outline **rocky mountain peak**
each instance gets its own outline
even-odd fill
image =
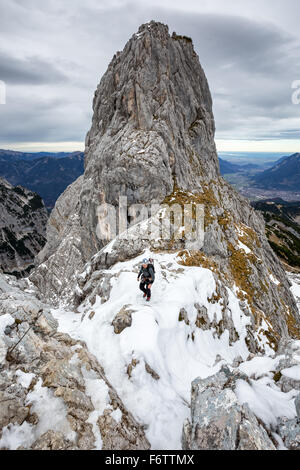
[[[0,185],[9,189],[12,188],[12,185],[5,179],[1,177],[0,178]]]
[[[129,204],[155,202],[161,203],[173,190],[175,184],[184,190],[199,191],[203,190],[203,181],[207,182],[219,176],[219,165],[214,140],[215,125],[212,110],[212,101],[206,77],[190,39],[175,33],[170,37],[168,27],[160,23],[151,22],[140,27],[138,31],[126,44],[122,52],[115,55],[102,79],[96,91],[93,104],[94,113],[91,128],[86,138],[85,173],[81,198],[80,223],[88,230],[90,243],[85,243],[83,249],[87,254],[87,258],[101,247],[91,234],[95,231],[97,206],[104,202],[117,205],[120,195],[127,196]]]
[[[93,105],[94,115],[91,129],[87,137],[87,145],[86,166],[89,167],[90,153],[93,153],[98,141],[107,133],[111,137],[123,137],[124,129],[137,132],[140,139],[137,143],[141,150],[151,151],[152,139],[147,146],[141,138],[149,133],[154,133],[165,141],[166,148],[157,148],[169,157],[169,161],[162,161],[179,179],[178,184],[185,185],[180,172],[186,155],[177,155],[178,150],[188,144],[191,151],[209,150],[203,146],[199,146],[204,126],[209,138],[213,140],[214,126],[211,96],[206,78],[190,39],[175,33],[170,37],[167,25],[153,21],[141,26],[127,43],[122,51],[114,56],[96,91]],[[210,167],[218,166],[215,152],[211,157]],[[142,159],[134,151],[135,147],[131,147],[136,160]],[[176,130],[182,132],[177,135]]]
[[[296,153],[288,157],[284,157],[279,160],[270,168],[254,176],[253,181],[255,186],[264,188],[265,189],[272,189],[276,191],[282,190],[285,191],[299,191],[300,187],[300,153]]]
[[[163,24],[163,23],[152,20],[147,23],[142,24],[139,28],[137,34],[145,32],[149,32],[150,34],[155,35],[159,38],[163,38],[161,37],[167,38],[169,35],[169,29],[168,25]],[[135,34],[134,33],[133,37],[137,35]]]

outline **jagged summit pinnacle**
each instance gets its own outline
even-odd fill
[[[171,39],[178,40],[183,40],[188,43],[192,44],[192,40],[190,37],[183,35],[179,35],[174,31],[171,36],[169,33],[169,26],[162,23],[153,20],[149,22],[144,24],[139,27],[138,32],[133,35],[133,39],[141,38],[144,33],[148,33],[152,36],[157,38],[159,40],[167,39],[171,37]]]
[[[151,20],[150,22],[142,24],[139,28],[137,33],[141,33],[147,31],[151,32],[153,34],[158,34],[164,32],[167,36],[169,33],[169,29],[168,25],[164,24],[165,23],[158,22],[154,20]]]
[[[85,173],[81,198],[81,222],[83,227],[91,227],[94,234],[96,219],[96,207],[103,201],[117,206],[120,195],[127,196],[129,204],[138,203],[161,202],[172,193],[175,184],[183,190],[194,191],[203,191],[203,179],[207,182],[219,176],[219,166],[214,139],[215,126],[212,108],[212,100],[206,77],[191,42],[183,37],[175,35],[171,36],[166,25],[152,21],[140,27],[138,31],[127,43],[122,52],[114,56],[96,91],[93,104],[94,113],[91,128],[86,138]],[[90,255],[96,250],[91,232],[90,234],[93,246],[89,248]]]

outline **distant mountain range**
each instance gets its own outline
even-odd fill
[[[38,159],[43,157],[64,158],[69,157],[69,156],[81,153],[82,152],[77,151],[73,152],[24,152],[0,149],[0,161],[2,157],[3,158],[15,160],[27,160],[29,161]]]
[[[265,189],[272,189],[283,190],[300,191],[300,153],[296,153],[288,157],[284,157],[277,161],[274,166],[260,173],[256,174],[253,178],[253,184],[257,187]]]
[[[20,185],[29,189],[39,194],[43,199],[47,208],[52,210],[58,197],[66,188],[70,184],[80,176],[84,170],[84,156],[83,152],[62,153],[46,153],[42,152],[36,153],[26,153],[0,150],[0,176],[4,178],[14,186]]]
[[[252,163],[245,163],[241,164],[239,163],[237,164],[223,159],[219,157],[220,169],[221,175],[233,174],[235,173],[248,171],[252,170],[256,170],[260,169],[260,165]]]
[[[235,173],[240,170],[240,165],[234,164],[228,161],[219,158],[220,169],[221,175],[223,175]]]
[[[252,206],[263,214],[266,224],[266,232],[269,242],[273,249],[282,261],[283,260],[286,264],[299,269],[300,267],[300,202],[287,202],[279,198],[275,198],[251,203]]]

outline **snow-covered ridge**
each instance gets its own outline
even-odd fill
[[[155,254],[146,252],[131,261],[118,263],[104,273],[109,279],[110,291],[107,299],[103,304],[99,295],[94,299],[88,299],[78,308],[79,314],[59,309],[53,310],[53,315],[59,322],[59,329],[84,342],[102,365],[109,380],[116,389],[126,406],[140,423],[146,426],[146,436],[154,449],[181,449],[182,422],[190,415],[190,383],[197,377],[205,378],[214,375],[225,363],[232,367],[238,367],[241,372],[251,377],[251,385],[240,380],[237,395],[241,403],[248,402],[249,406],[270,430],[275,428],[276,420],[283,415],[291,419],[296,416],[295,406],[293,401],[297,392],[293,389],[284,394],[274,380],[274,373],[284,355],[276,356],[263,332],[264,325],[254,334],[265,354],[256,356],[250,353],[247,344],[247,328],[251,323],[249,313],[240,307],[240,302],[235,292],[227,288],[227,304],[224,309],[224,299],[220,294],[216,278],[211,270],[198,267],[181,266],[176,254]],[[155,258],[156,280],[152,289],[152,301],[147,304],[138,288],[137,274],[142,258],[151,255]],[[124,324],[122,330],[115,333],[114,320],[119,313]],[[225,329],[219,328],[226,318]]]
[[[29,325],[35,326],[14,351],[12,363],[1,372],[1,382],[5,391],[0,394],[5,403],[0,410],[0,448],[14,449],[18,448],[107,449],[127,448],[182,449],[183,422],[191,416],[191,381],[217,380],[225,365],[236,375],[236,387],[226,392],[233,398],[232,407],[248,407],[254,419],[258,418],[264,427],[259,429],[266,442],[260,442],[260,448],[294,448],[297,428],[295,400],[300,390],[300,341],[290,341],[277,354],[268,344],[268,339],[263,333],[264,324],[252,331],[261,347],[261,352],[254,355],[250,352],[247,336],[252,317],[237,296],[238,289],[222,288],[216,275],[211,269],[183,266],[177,254],[146,252],[132,260],[120,262],[101,272],[100,286],[106,297],[89,295],[76,312],[52,308],[53,320],[46,306],[37,301],[33,286],[24,281],[18,283],[7,276],[0,275],[0,345],[2,364],[7,365],[7,352],[27,330]],[[151,303],[145,302],[138,288],[137,274],[142,258],[152,256],[155,260],[156,277]],[[292,276],[292,291],[298,296],[299,278]],[[124,430],[129,433],[131,442],[124,442]],[[7,403],[13,404],[11,416],[7,414],[9,409]],[[45,419],[51,407],[51,419]],[[43,315],[36,320],[42,308]]]

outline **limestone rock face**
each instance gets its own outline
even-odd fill
[[[277,430],[285,445],[287,449],[292,450],[300,450],[300,419],[295,419],[289,420],[283,417],[279,422]]]
[[[130,327],[132,323],[132,319],[131,315],[134,310],[129,310],[129,306],[125,305],[117,314],[114,319],[112,323],[114,327],[114,331],[116,334],[120,334],[125,328]]]
[[[123,412],[121,419],[118,423],[113,417],[113,412],[110,410],[105,410],[102,416],[100,416],[97,423],[100,429],[101,435],[103,442],[103,450],[113,450],[117,449],[122,450],[145,450],[149,449],[149,444],[145,438],[143,429],[137,425],[130,413]]]
[[[145,436],[143,428],[126,408],[113,387],[107,379],[101,366],[93,355],[87,351],[85,344],[57,331],[58,323],[52,316],[49,308],[35,297],[33,287],[28,281],[20,284],[13,278],[0,274],[0,402],[0,449],[15,449],[15,439],[9,437],[14,425],[25,428],[25,433],[21,434],[21,442],[20,449],[52,450],[108,448],[121,449],[148,449],[150,445]],[[96,390],[101,390],[101,399],[97,394]],[[48,406],[51,411],[51,416],[47,414]]]
[[[40,297],[56,305],[60,299],[64,303],[68,303],[69,299],[73,294],[73,288],[76,277],[83,268],[84,264],[83,255],[81,251],[81,233],[79,215],[79,198],[83,177],[81,176],[71,185],[66,190],[58,199],[54,208],[51,213],[47,227],[47,243],[43,249],[37,256],[35,261],[40,267],[31,273],[30,279],[38,288]]]
[[[41,252],[37,256],[38,263],[44,262],[54,253],[55,253],[63,239],[67,236],[71,222],[75,220],[78,212],[78,201],[83,178],[81,175],[74,183],[69,186],[57,201],[55,207],[52,211],[48,221],[46,233],[47,237],[47,244]]]
[[[32,450],[75,450],[75,449],[71,442],[65,438],[61,432],[56,432],[52,431],[48,431],[36,440],[32,446]]]
[[[191,40],[175,35],[169,36],[168,27],[160,23],[151,22],[141,26],[138,32],[128,42],[122,52],[118,52],[113,58],[96,91],[93,104],[94,115],[91,128],[86,138],[85,171],[81,197],[80,217],[84,233],[82,237],[83,249],[87,260],[102,246],[95,236],[97,222],[96,211],[98,205],[105,202],[115,205],[119,203],[119,195],[127,196],[129,204],[138,203],[162,202],[173,190],[174,182],[183,189],[201,191],[203,179],[208,181],[219,175],[219,167],[214,140],[215,125],[212,110],[212,101],[207,81]]]
[[[34,267],[34,259],[36,255],[42,248],[46,241],[46,227],[48,216],[47,211],[42,200],[39,195],[20,186],[15,187],[2,178],[0,178],[0,268],[5,272],[20,276],[26,275]]]
[[[298,395],[297,396],[295,400],[295,404],[298,420],[300,423],[300,394]]]
[[[206,379],[196,379],[192,384],[191,415],[192,420],[191,423],[187,420],[183,428],[182,444],[184,450],[276,450],[265,429],[258,423],[257,419],[247,406],[240,405],[234,392],[235,382],[240,378],[238,374],[231,373],[227,367],[223,367],[220,372],[213,376]]]
[[[291,341],[287,341],[282,343],[279,351],[277,352],[280,354],[284,354],[284,356],[279,362],[276,368],[276,372],[278,377],[278,381],[277,383],[281,390],[286,393],[292,390],[296,390],[300,392],[300,381],[299,372],[297,372],[300,368],[300,341],[293,342]]]

